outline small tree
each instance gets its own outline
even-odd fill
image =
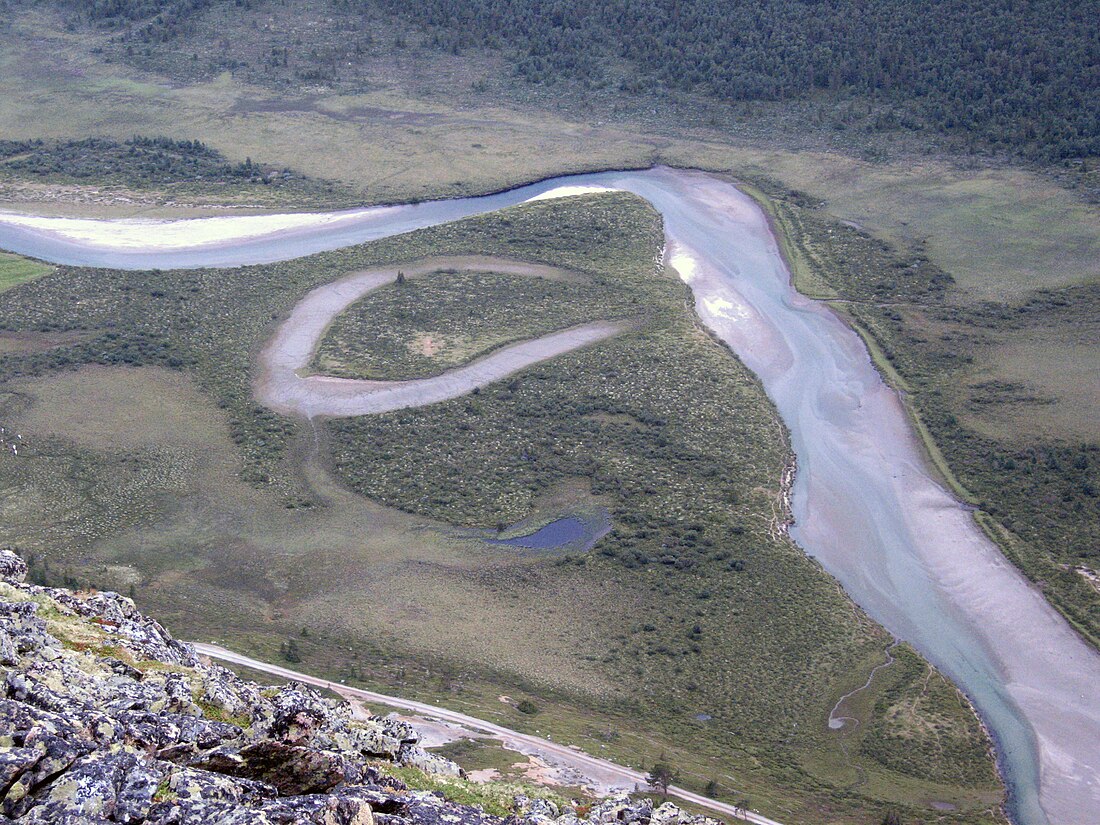
[[[709,798],[716,799],[719,793],[719,788],[715,779],[710,779],[706,785],[704,793]]]
[[[663,798],[667,799],[669,788],[675,780],[675,773],[670,765],[666,762],[663,753],[661,758],[655,763],[647,776],[647,781],[651,788],[661,794]]]
[[[281,655],[284,660],[291,663],[297,663],[301,662],[301,657],[297,641],[292,638],[282,643],[280,650]]]
[[[403,271],[398,271],[396,281],[397,285],[403,285],[406,281],[406,277]]]
[[[902,825],[902,821],[900,815],[895,811],[888,811],[882,821],[882,825]]]

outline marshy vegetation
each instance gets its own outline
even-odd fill
[[[629,317],[633,306],[616,305],[603,290],[585,283],[583,278],[567,281],[487,272],[457,272],[446,270],[380,288],[358,301],[333,321],[320,344],[313,363],[315,371],[346,378],[397,380],[430,377],[507,344],[543,335],[601,317],[609,320]]]
[[[621,193],[534,204],[302,260],[236,269],[177,272],[118,272],[68,267],[8,292],[0,304],[1,328],[23,334],[81,333],[78,341],[2,357],[4,416],[27,422],[29,408],[45,416],[52,381],[72,404],[72,378],[87,382],[81,405],[111,403],[94,397],[95,385],[118,389],[127,374],[133,399],[116,404],[114,430],[71,433],[39,422],[37,446],[5,478],[4,497],[15,507],[42,489],[55,491],[34,508],[37,534],[25,519],[7,523],[4,539],[42,554],[83,580],[110,582],[134,574],[138,597],[176,626],[225,637],[271,658],[291,637],[305,666],[422,695],[464,687],[463,699],[492,713],[502,686],[539,698],[537,716],[514,712],[515,723],[587,742],[586,729],[610,717],[701,754],[684,783],[702,788],[721,764],[736,777],[722,786],[799,807],[791,822],[828,816],[850,822],[890,801],[919,806],[929,793],[962,800],[953,822],[979,822],[999,791],[985,786],[924,785],[864,756],[860,770],[876,779],[872,793],[822,767],[837,758],[837,740],[823,726],[830,706],[878,658],[885,636],[858,613],[820,568],[775,532],[780,476],[788,455],[782,426],[751,373],[696,325],[686,287],[654,262],[663,241],[658,216],[641,200]],[[281,316],[309,289],[357,269],[436,256],[489,253],[580,271],[593,293],[576,294],[574,312],[598,316],[628,310],[640,327],[618,339],[548,362],[466,398],[413,411],[327,424],[335,469],[351,486],[377,500],[452,523],[489,524],[575,503],[606,505],[616,528],[589,554],[540,561],[512,548],[481,557],[423,525],[375,548],[370,520],[341,517],[341,491],[315,496],[298,447],[312,443],[301,424],[258,408],[250,399],[251,358]],[[455,645],[444,651],[424,640],[455,632],[455,615],[467,617],[491,652]],[[142,425],[163,397],[183,407],[171,427]],[[635,738],[607,739],[608,753],[629,761]],[[984,760],[985,738],[974,736],[964,758]],[[195,387],[216,405],[193,417]],[[414,284],[427,295],[448,285],[445,278]],[[407,630],[406,604],[415,605],[417,631]],[[387,621],[399,622],[408,636],[388,636]],[[206,461],[221,468],[196,477],[193,469]],[[235,472],[256,495],[229,484]],[[169,389],[180,372],[191,388]],[[70,372],[88,364],[115,372]],[[397,519],[376,507],[370,519]],[[411,572],[395,576],[395,559]]]
[[[125,187],[139,190],[154,189],[178,195],[203,195],[225,198],[249,196],[266,201],[285,197],[298,206],[344,202],[348,200],[348,192],[338,184],[309,177],[248,158],[240,162],[231,162],[220,152],[197,140],[136,135],[123,141],[99,136],[75,140],[0,140],[0,181],[94,185],[98,187]]]
[[[976,298],[933,262],[919,245],[906,249],[890,246],[859,229],[832,219],[802,194],[771,187],[769,204],[787,239],[800,288],[834,301],[870,342],[881,367],[906,396],[961,495],[979,508],[979,522],[1084,636],[1100,645],[1100,592],[1084,573],[1100,569],[1100,448],[1094,427],[1095,342],[1100,336],[1100,286],[1090,283],[1036,290],[1002,301]]]

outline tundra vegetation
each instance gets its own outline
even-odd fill
[[[347,189],[330,181],[311,179],[287,169],[253,161],[249,156],[237,163],[229,162],[220,152],[198,141],[136,135],[122,141],[95,137],[76,140],[0,140],[0,182],[46,185],[84,184],[96,187],[118,187],[140,191],[156,190],[163,199],[178,199],[199,196],[205,203],[216,202],[254,204],[291,203],[300,207],[319,204],[329,206],[350,200]]]
[[[989,767],[988,742],[953,689],[912,705],[881,736],[949,759],[963,784],[901,774],[858,745],[897,702],[877,707],[878,681],[868,692],[864,724],[837,734],[824,725],[836,697],[861,684],[889,642],[777,528],[783,517],[778,485],[788,450],[782,427],[755,378],[696,324],[685,286],[655,263],[662,243],[659,218],[642,200],[618,193],[534,204],[296,261],[224,270],[129,272],[66,267],[7,292],[0,306],[4,335],[41,336],[41,347],[2,356],[0,418],[25,436],[22,453],[1,455],[5,516],[0,541],[21,547],[37,578],[127,589],[180,633],[219,640],[273,660],[293,649],[303,668],[452,705],[647,767],[664,751],[686,785],[702,790],[715,778],[722,796],[783,813],[784,820],[858,822],[893,805],[917,813],[931,798],[958,806],[944,821],[994,822],[1001,791]],[[418,410],[310,426],[266,412],[250,401],[251,358],[281,316],[310,288],[360,268],[447,255],[502,255],[565,268],[583,277],[553,286],[581,317],[631,317],[637,326],[615,339],[535,367],[465,398]],[[559,555],[489,547],[457,525],[486,526],[524,516],[546,517],[593,504],[608,509],[616,527],[587,555]],[[405,300],[405,289],[432,304],[437,290],[476,304],[481,286],[462,296],[463,282],[444,272],[395,285],[381,300]],[[501,693],[531,697],[537,715],[498,701]],[[517,332],[532,324],[523,307],[503,303]],[[897,682],[921,696],[923,670]],[[325,463],[355,492],[332,484]]]
[[[767,202],[781,227],[801,290],[833,301],[864,336],[887,379],[902,389],[938,465],[957,494],[977,506],[979,523],[1091,643],[1100,644],[1100,596],[1094,575],[1100,567],[1100,450],[1095,425],[1094,404],[1100,385],[1095,349],[1100,336],[1100,284],[1088,282],[976,300],[969,290],[932,261],[921,245],[899,250],[857,228],[830,220],[813,198],[773,187]]]
[[[425,279],[407,279],[373,292],[335,319],[321,342],[313,363],[315,371],[340,377],[385,380],[401,380],[431,376],[516,341],[540,336],[591,320],[590,300],[602,309],[601,317],[617,320],[638,312],[638,307],[621,302],[613,304],[607,290],[584,282],[583,277],[571,282],[488,272],[442,272]]]
[[[852,0],[817,5],[795,0],[768,0],[717,7],[705,0],[628,2],[497,0],[430,0],[412,5],[396,0],[328,0],[310,13],[299,0],[157,0],[129,0],[75,4],[67,0],[53,0],[53,8],[67,11],[69,26],[100,32],[103,49],[118,60],[190,80],[204,80],[227,70],[258,83],[277,86],[320,84],[345,91],[362,89],[372,61],[417,46],[453,56],[501,55],[510,83],[567,95],[579,89],[630,107],[678,93],[735,104],[769,103],[794,113],[809,100],[815,102],[813,127],[833,132],[918,133],[968,151],[991,150],[1049,160],[1100,155],[1100,105],[1093,94],[1100,85],[1100,25],[1089,7],[1064,0],[1046,0],[1024,9],[1009,0],[939,4],[916,12],[903,2],[880,2],[869,8]],[[307,29],[289,27],[304,18],[314,23]],[[227,23],[241,36],[224,38]]]
[[[831,78],[817,70],[841,60],[775,40],[822,21],[838,23],[814,42],[848,43],[867,19],[820,6],[782,31],[753,19],[723,35],[760,34],[735,50],[776,93],[718,90],[726,56],[683,76],[673,41],[633,58],[615,51],[644,41],[650,7],[589,49],[615,7],[582,19],[566,10],[532,23],[529,2],[495,4],[487,21],[464,19],[472,3],[445,20],[436,1],[391,13],[386,5],[335,0],[209,0],[90,3],[0,0],[0,138],[41,143],[35,164],[0,173],[0,198],[34,209],[124,216],[182,205],[285,205],[368,203],[479,193],[561,172],[667,163],[705,168],[759,184],[787,233],[800,289],[838,301],[861,326],[887,375],[908,389],[945,471],[972,495],[991,534],[1083,631],[1095,640],[1095,504],[1097,351],[1093,289],[1100,278],[1096,150],[1074,148],[1095,138],[1096,38],[1081,5],[1050,3],[1013,21],[1003,4],[938,9],[915,17],[884,3],[874,24],[895,34],[917,26],[919,35]],[[430,254],[439,235],[422,234],[339,256],[234,272],[110,274],[69,268],[3,295],[0,306],[25,294],[61,305],[17,305],[0,337],[0,423],[28,435],[18,466],[1,450],[5,538],[30,549],[40,578],[128,589],[181,633],[222,638],[274,660],[293,637],[308,669],[453,702],[647,768],[663,750],[697,790],[712,777],[729,802],[744,793],[785,820],[857,819],[869,804],[905,821],[923,816],[906,808],[933,798],[958,803],[962,820],[997,793],[970,795],[876,768],[859,739],[896,734],[870,721],[891,666],[858,699],[867,723],[844,731],[844,756],[805,729],[770,729],[730,750],[704,722],[649,707],[578,699],[627,680],[640,695],[655,689],[612,671],[605,645],[575,636],[568,615],[642,601],[634,587],[676,567],[593,556],[582,569],[540,561],[493,590],[472,572],[528,563],[527,557],[485,554],[428,517],[397,513],[331,484],[308,459],[312,435],[250,403],[246,378],[251,351],[304,290],[361,266]],[[74,173],[73,154],[127,156],[135,132],[201,144],[224,157],[222,177],[183,182],[124,165],[106,183]],[[1012,53],[952,50],[973,72],[928,75],[971,25],[977,38],[1022,45]],[[232,170],[250,159],[266,173],[290,167],[319,188],[234,177]],[[591,486],[571,478],[542,495],[541,512],[592,495]],[[531,718],[497,701],[502,689],[536,694],[541,713]],[[1042,95],[990,97],[1005,81]],[[749,465],[762,449],[754,441],[733,446]],[[349,582],[346,590],[323,597],[319,581]],[[833,699],[864,680],[829,682]],[[664,624],[640,621],[637,634],[663,633]],[[912,727],[930,737],[948,729],[921,722]],[[806,68],[801,78],[780,77],[784,64]],[[730,652],[717,670],[746,667]],[[1058,116],[1035,121],[1036,100]],[[773,46],[795,61],[768,64]],[[114,146],[79,147],[91,135]],[[861,674],[882,658],[867,653]],[[681,44],[691,28],[671,26]],[[659,587],[645,601],[670,599]]]

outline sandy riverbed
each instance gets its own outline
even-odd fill
[[[276,214],[224,216],[170,220],[132,218],[108,221],[81,218],[46,217],[0,212],[0,223],[27,229],[61,240],[106,249],[169,250],[208,245],[253,238],[296,230],[322,228],[360,217],[369,211],[385,211],[386,206],[375,210],[350,210],[345,212]]]
[[[359,272],[312,290],[295,307],[287,319],[282,322],[259,356],[259,373],[254,386],[256,398],[273,409],[286,414],[336,417],[379,413],[453,399],[549,358],[598,342],[625,329],[625,324],[597,321],[500,348],[483,357],[432,378],[403,381],[373,381],[304,374],[328,325],[339,313],[371,291],[396,280],[399,269],[411,278],[444,269],[459,271],[490,271],[507,274],[558,279],[574,279],[578,276],[566,270],[495,258],[453,257],[432,259]]]

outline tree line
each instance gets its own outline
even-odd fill
[[[727,102],[812,100],[867,103],[866,128],[878,131],[907,130],[943,133],[972,148],[989,148],[1051,161],[1100,155],[1100,0],[740,0],[718,3],[707,0],[419,0],[330,0],[332,12],[370,19],[380,10],[423,31],[426,45],[457,54],[467,49],[501,50],[509,57],[519,82],[617,89],[622,94],[689,91]],[[274,0],[51,0],[73,18],[116,33],[135,50],[186,39],[197,16],[214,7],[261,8]],[[306,66],[303,77],[325,79],[325,66]]]
[[[781,101],[818,96],[856,96],[893,105],[879,119],[878,128],[926,129],[971,135],[990,145],[1048,159],[1100,155],[1100,2],[1061,0],[761,0],[719,3],[708,0],[425,0],[411,5],[400,0],[371,0],[427,29],[436,45],[456,52],[469,47],[504,49],[514,58],[517,74],[537,84],[561,80],[597,84],[606,81],[616,60],[625,59],[630,67],[618,82],[626,93],[655,87],[698,92],[727,101]]]

